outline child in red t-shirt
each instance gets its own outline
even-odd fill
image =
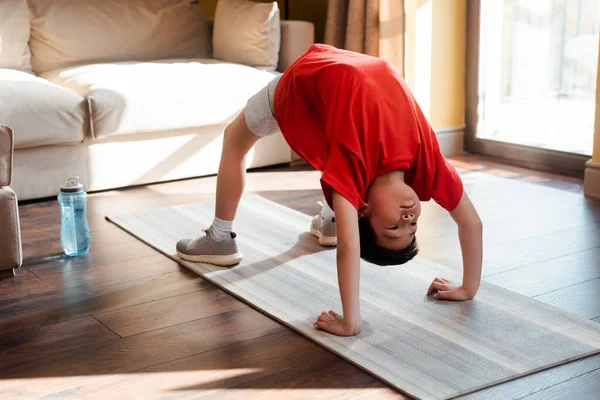
[[[217,183],[215,219],[204,236],[180,241],[177,245],[178,256],[186,260],[227,266],[239,263],[243,257],[237,246],[233,222],[244,188],[245,156],[259,138],[280,132],[294,151],[322,173],[321,184],[324,196],[323,210],[312,220],[311,231],[322,245],[337,245],[338,276],[344,318],[332,311],[322,313],[314,324],[315,328],[344,336],[358,334],[361,326],[359,303],[359,258],[380,265],[399,265],[412,259],[418,252],[415,235],[421,210],[420,201],[434,200],[448,211],[457,223],[464,264],[463,282],[459,285],[436,277],[427,291],[437,299],[469,300],[476,294],[480,283],[482,259],[482,223],[467,195],[457,172],[442,156],[434,132],[400,74],[386,60],[318,44],[312,47],[280,76],[249,100],[245,110],[226,128]]]

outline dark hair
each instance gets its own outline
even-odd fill
[[[393,250],[383,247],[377,243],[377,238],[374,230],[371,225],[368,217],[359,217],[360,251],[360,257],[366,261],[380,266],[397,265],[403,264],[411,260],[417,255],[419,250],[417,244],[415,236],[409,245],[405,248],[401,250]]]

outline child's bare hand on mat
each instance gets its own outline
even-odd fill
[[[360,328],[356,329],[348,326],[343,317],[334,312],[330,310],[328,313],[324,312],[319,316],[317,321],[313,325],[314,328],[326,331],[333,334],[340,336],[352,336],[357,334],[360,332]]]
[[[428,290],[427,295],[433,294],[435,299],[440,300],[464,301],[472,299],[475,296],[471,294],[461,285],[458,285],[446,279],[436,277],[432,282]]]

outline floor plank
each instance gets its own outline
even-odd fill
[[[35,275],[28,268],[22,267],[18,269],[17,268],[15,276],[0,279],[0,296],[8,291],[14,290],[16,288],[20,288],[26,290],[31,285],[40,280],[40,278]]]
[[[559,400],[567,398],[582,400],[597,400],[600,392],[600,368],[582,375],[578,377],[561,383],[530,395],[523,398],[524,399],[532,400],[536,399],[543,400]]]
[[[30,298],[19,301],[12,299],[5,301],[0,301],[0,332],[7,333],[55,323],[97,313],[154,301],[178,295],[204,290],[214,286],[192,273],[183,269],[175,272],[148,277],[117,284],[73,292],[58,290],[43,291],[35,294]]]
[[[18,271],[27,271],[34,279],[28,277],[13,285],[4,285],[0,293],[0,304],[6,305],[8,300],[21,301],[28,301],[40,296],[50,296],[58,294],[66,295],[83,291],[96,290],[101,287],[173,272],[180,271],[181,267],[173,261],[161,255],[157,254],[127,261],[97,266],[88,266],[84,268],[70,269],[54,258],[46,260],[38,260],[37,269],[49,273],[49,270],[64,271],[60,273],[51,273],[42,278],[33,275],[27,268],[22,268]],[[61,261],[68,261],[62,257]],[[0,281],[1,286],[4,281]]]
[[[382,393],[395,393],[381,382],[367,374],[361,374],[361,380],[353,379],[353,374],[360,371],[354,366],[344,362],[338,357],[289,330],[282,330],[274,333],[222,347],[136,371],[133,376],[139,381],[139,385],[131,385],[131,375],[120,374],[103,381],[82,386],[75,389],[76,395],[82,397],[104,398],[111,392],[118,392],[125,397],[150,398],[158,394],[178,399],[201,397],[232,398],[264,396],[270,394],[278,398],[287,398],[292,395],[308,398],[328,398],[338,392],[338,398],[350,398],[369,393],[375,390],[383,389]],[[332,377],[322,370],[330,365],[338,376]],[[303,379],[301,383],[296,380],[297,376],[308,377]],[[287,382],[288,389],[280,387]],[[393,398],[404,398],[396,394]],[[270,381],[272,376],[278,382]],[[286,380],[283,374],[287,374]]]
[[[539,296],[535,296],[536,299],[551,305],[581,316],[590,319],[600,317],[600,296],[597,295],[600,293],[600,279],[594,279],[575,285],[553,291]]]
[[[3,331],[2,337],[0,341],[0,369],[15,367],[24,362],[36,360],[45,357],[71,351],[86,346],[105,342],[119,338],[119,336],[91,316],[84,317],[48,325],[30,327],[16,331]]]
[[[316,361],[311,360],[297,370],[286,370],[237,386],[230,387],[225,391],[219,391],[200,397],[204,399],[262,399],[265,395],[274,397],[289,399],[323,399],[342,400],[359,397],[363,394],[371,394],[374,388],[380,387],[378,383],[361,374],[358,380],[352,370],[348,372],[344,360],[332,360],[324,364],[320,364]],[[395,393],[388,389],[387,394],[389,398],[401,399],[406,398],[399,394],[391,395]],[[313,389],[322,387],[328,390]],[[353,389],[356,385],[361,389]]]
[[[19,207],[20,218],[23,237],[29,239],[30,234],[35,235],[37,231],[41,234],[43,233],[60,232],[60,211],[58,203],[55,199],[51,201],[36,202],[23,205]],[[105,228],[104,219],[101,215],[97,215],[93,213],[88,213],[88,223],[89,227],[92,232]]]
[[[532,297],[597,278],[600,278],[600,246],[592,249],[582,251],[534,264],[512,269],[505,272],[492,275],[485,278],[487,282],[500,286],[521,294]]]
[[[249,308],[244,308],[214,316],[104,343],[99,343],[59,354],[24,362],[17,366],[3,369],[3,378],[8,379],[60,376],[103,375],[131,372],[213,349],[252,339],[286,329],[277,323]],[[65,339],[61,338],[55,344],[61,349],[64,345]]]
[[[461,156],[453,157],[450,161],[458,170],[478,171],[497,176],[501,176],[507,179],[516,180],[529,183],[535,185],[554,188],[566,191],[571,191],[577,193],[583,193],[583,180],[576,177],[565,176],[552,173],[528,169],[503,163],[502,164],[487,157],[472,155]]]
[[[228,311],[248,307],[215,286],[204,290],[165,298],[146,303],[93,314],[94,317],[122,337],[130,336],[145,332],[219,314]]]
[[[496,215],[502,215],[503,221],[499,223],[493,224],[488,223],[485,218],[482,218],[486,229],[483,239],[501,243],[513,243],[541,235],[544,235],[572,228],[578,228],[599,221],[599,218],[595,210],[600,211],[600,208],[590,207],[589,210],[594,210],[593,214],[582,207],[573,206],[573,208],[558,208],[548,212],[532,211],[526,220],[520,219],[515,219],[513,215],[513,207],[509,210],[501,212],[496,211]],[[558,223],[556,221],[556,216],[565,213],[569,213],[568,217]],[[535,200],[530,202],[535,205]],[[519,212],[528,212],[522,210]]]
[[[54,257],[50,260],[46,259],[25,261],[23,265],[36,275],[42,278],[54,275],[59,275],[67,273],[73,270],[77,270],[140,258],[150,255],[157,255],[157,252],[139,241],[135,240],[122,243],[121,242],[110,246],[92,247],[87,255],[76,257],[68,257],[63,255]]]
[[[63,250],[60,241],[55,240],[58,233],[50,234],[44,232],[41,236],[45,237],[41,239],[32,239],[30,236],[23,244],[23,255],[24,259],[31,259],[41,257],[46,257],[50,255],[63,255]],[[114,228],[99,230],[91,233],[91,247],[95,248],[115,244],[135,241],[136,239],[116,227]]]
[[[503,272],[530,265],[548,261],[563,256],[600,247],[600,223],[591,223],[583,226],[541,235],[528,239],[496,246],[484,242],[484,257],[483,274],[484,278]],[[456,268],[462,268],[462,258],[459,252],[453,256],[440,260],[441,264]]]
[[[559,384],[573,379],[599,369],[600,367],[600,355],[596,355],[537,373],[467,395],[457,398],[463,400],[504,399],[520,399],[524,397]]]

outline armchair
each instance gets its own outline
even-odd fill
[[[13,135],[12,129],[4,125],[0,125],[0,278],[14,276],[15,272],[22,264],[22,252],[17,198],[15,192],[9,187],[12,179],[12,157],[14,148]]]

